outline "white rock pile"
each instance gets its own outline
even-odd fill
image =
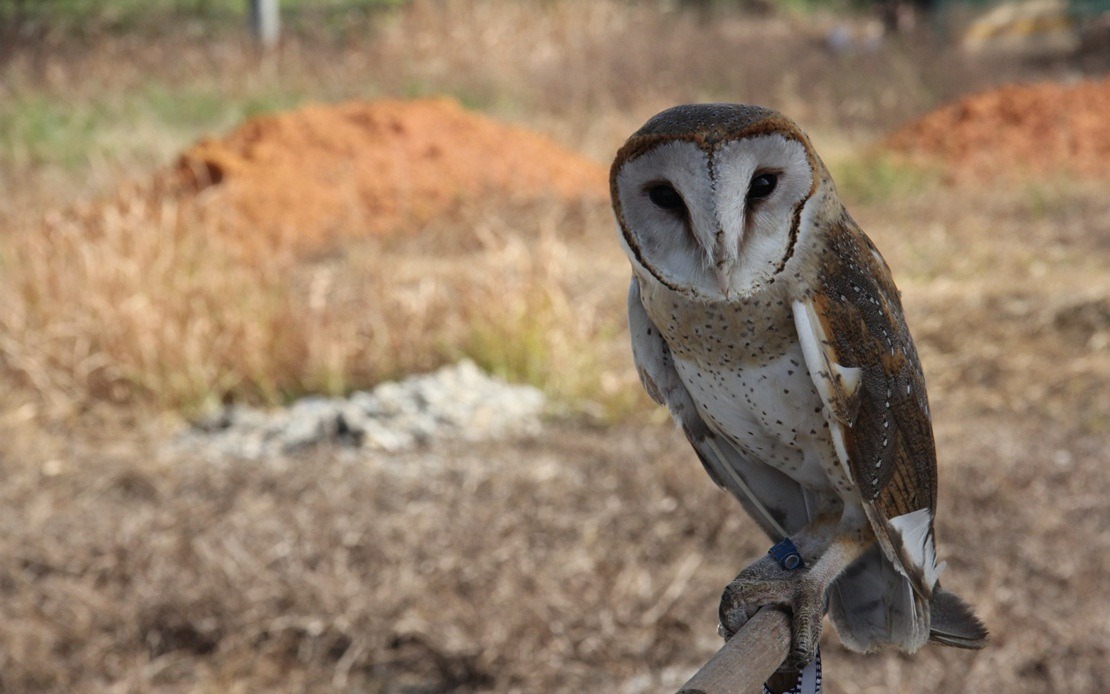
[[[469,360],[433,372],[379,385],[370,392],[358,391],[347,398],[312,396],[298,400],[285,409],[269,410],[231,405],[217,416],[199,423],[183,434],[178,443],[185,447],[201,446],[210,454],[255,459],[302,450],[315,445],[328,444],[395,452],[437,439],[489,440],[538,432],[546,402],[542,392],[530,386],[512,385],[487,375]]]

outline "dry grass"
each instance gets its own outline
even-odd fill
[[[6,689],[84,689],[111,682],[119,689],[236,689],[415,691],[572,689],[620,680],[622,672],[642,672],[644,656],[664,664],[693,645],[685,616],[699,612],[685,590],[705,550],[675,539],[716,537],[739,524],[722,495],[650,452],[629,433],[619,435],[620,445],[597,433],[563,431],[518,447],[472,446],[368,460],[323,455],[255,464],[145,458],[142,448],[114,455],[91,452],[79,470],[58,462],[44,467],[4,461],[13,483],[5,488],[4,580],[9,586],[2,681]],[[699,515],[679,506],[675,495],[693,489],[709,513]],[[25,521],[10,525],[14,507],[26,508]],[[618,462],[625,457],[643,461],[644,471]],[[24,507],[35,488],[35,508]],[[673,565],[657,574],[647,567]]]
[[[465,355],[512,379],[533,382],[566,402],[599,402],[627,400],[625,384],[600,372],[611,367],[620,300],[593,272],[618,273],[618,251],[604,240],[585,243],[583,225],[605,228],[610,212],[600,205],[572,207],[558,203],[504,206],[493,212],[458,213],[451,225],[468,220],[470,231],[431,228],[406,240],[367,241],[307,264],[280,248],[243,259],[208,230],[196,210],[164,206],[152,211],[141,197],[55,220],[41,234],[19,233],[0,239],[0,252],[9,269],[0,281],[10,299],[0,309],[0,350],[8,376],[43,398],[49,412],[66,415],[100,401],[155,405],[191,413],[229,398],[274,403],[307,392],[341,393],[405,373],[429,369]],[[594,263],[578,262],[593,253]],[[567,243],[576,243],[573,259]]]
[[[336,34],[294,34],[273,61],[259,63],[227,36],[207,44],[165,35],[157,48],[142,37],[55,45],[15,59],[0,90],[0,124],[26,135],[17,148],[0,136],[0,472],[0,689],[15,691],[659,691],[677,684],[716,648],[714,609],[720,588],[766,544],[731,499],[713,489],[678,435],[638,390],[621,325],[627,268],[614,241],[608,209],[551,202],[468,207],[406,239],[366,242],[306,261],[280,248],[246,261],[207,232],[202,212],[164,207],[137,191],[110,205],[70,203],[104,196],[122,180],[142,180],[201,132],[226,127],[256,108],[321,99],[448,92],[501,117],[522,121],[602,160],[652,111],[680,100],[722,98],[775,104],[800,118],[841,180],[852,211],[893,265],[927,372],[941,458],[939,541],[950,566],[945,583],[975,602],[996,636],[981,655],[930,647],[916,656],[848,654],[827,636],[828,691],[1097,691],[1110,677],[1110,615],[1102,589],[1110,555],[1106,453],[1110,446],[1110,286],[1104,272],[1110,253],[1110,207],[1100,183],[1037,184],[1003,190],[944,189],[931,175],[855,154],[876,129],[965,89],[1030,68],[1014,64],[1001,73],[899,43],[877,55],[831,58],[810,31],[782,19],[719,15],[711,22],[644,4],[420,2]],[[338,392],[463,355],[600,417],[625,414],[617,425],[556,424],[535,440],[429,449],[388,457],[359,457],[333,450],[251,464],[168,455],[150,411],[195,411],[227,396],[275,402],[304,391]],[[67,417],[106,402],[117,404],[109,417]],[[80,113],[79,128],[55,114]]]
[[[766,542],[732,499],[712,487],[677,431],[662,427],[552,428],[535,441],[444,447],[389,457],[354,457],[328,451],[258,463],[158,456],[151,445],[43,446],[39,436],[21,447],[8,429],[0,512],[4,625],[0,632],[0,684],[11,691],[662,691],[671,690],[717,648],[715,608],[721,588],[745,562],[765,551]],[[1096,692],[1109,675],[1107,607],[1101,588],[1107,568],[1105,436],[1077,435],[1034,418],[970,417],[934,398],[942,456],[939,537],[949,568],[945,585],[973,600],[995,635],[988,649],[976,654],[933,646],[911,658],[889,652],[864,656],[845,652],[830,629],[824,642],[829,694],[848,692],[1058,691]]]

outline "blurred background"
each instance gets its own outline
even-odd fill
[[[608,203],[607,167],[620,144],[651,115],[678,102],[725,101],[771,105],[811,134],[849,209],[892,265],[929,382],[940,467],[938,534],[947,586],[975,603],[994,640],[978,654],[929,646],[916,655],[848,653],[828,627],[824,642],[827,692],[1099,691],[1110,678],[1110,481],[1110,76],[1110,4],[1104,0],[901,0],[315,0],[200,0],[0,0],[0,689],[7,691],[670,691],[715,652],[719,591],[768,544],[735,501],[714,487],[666,415],[642,394],[629,354],[623,304],[629,273]]]

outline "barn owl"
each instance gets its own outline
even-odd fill
[[[621,147],[611,168],[611,194],[623,247],[632,265],[628,315],[634,360],[645,391],[659,404],[667,406],[714,482],[732,493],[776,544],[769,553],[741,572],[724,591],[719,610],[722,634],[730,638],[761,606],[776,605],[791,612],[791,648],[786,667],[802,668],[814,660],[826,611],[846,647],[865,652],[890,644],[912,654],[928,641],[967,648],[982,648],[988,633],[967,604],[941,587],[934,532],[937,489],[935,449],[924,378],[888,264],[843,207],[831,177],[806,136],[791,120],[767,108],[730,104],[676,106],[653,117]]]

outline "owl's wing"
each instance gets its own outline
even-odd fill
[[[889,268],[865,234],[845,215],[842,227],[833,230],[830,243],[837,259],[825,269],[820,291],[793,304],[793,313],[808,370],[822,398],[838,457],[849,472],[862,497],[864,508],[886,555],[924,597],[931,595],[943,565],[937,567],[933,523],[936,504],[936,463],[934,442],[924,378]]]
[[[637,278],[633,277],[628,293],[628,313],[633,356],[642,385],[652,399],[667,407],[691,444],[706,470],[715,483],[735,496],[771,539],[777,542],[803,526],[809,520],[804,493],[797,483],[771,467],[750,459],[728,440],[710,429],[702,419],[693,400],[677,373],[669,347],[643,307]]]

